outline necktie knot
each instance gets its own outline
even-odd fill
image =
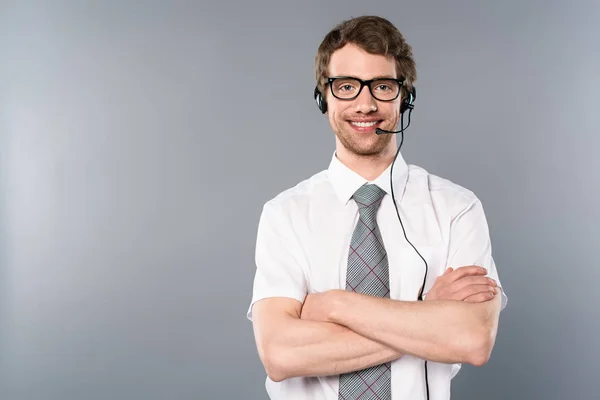
[[[367,226],[372,229],[375,224],[375,220],[378,209],[381,203],[382,198],[385,193],[381,188],[374,184],[365,184],[358,189],[354,194],[353,197],[359,209],[360,218],[365,224]]]
[[[353,195],[353,198],[358,206],[361,212],[365,209],[376,211],[381,203],[381,199],[386,192],[378,186],[374,184],[365,184],[358,189]]]

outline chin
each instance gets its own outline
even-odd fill
[[[381,154],[388,146],[392,138],[391,135],[378,135],[374,138],[361,138],[357,140],[353,135],[344,135],[340,136],[338,135],[339,140],[346,150],[354,154],[362,156],[371,156]]]
[[[353,143],[349,143],[345,144],[346,149],[351,152],[358,155],[363,156],[371,156],[380,154],[386,149],[388,141],[385,143],[374,143],[369,145]]]
[[[353,148],[348,150],[357,155],[362,156],[373,156],[378,155],[382,153],[383,149],[378,148],[376,149],[357,149]]]

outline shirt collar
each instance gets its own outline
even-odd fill
[[[376,184],[388,194],[391,195],[390,180],[391,163],[376,180],[369,181],[343,164],[337,157],[334,150],[328,170],[327,170],[329,179],[339,200],[345,205],[350,200],[357,189],[366,183]],[[400,152],[397,157],[393,169],[394,196],[398,202],[402,197],[408,176],[408,167]]]

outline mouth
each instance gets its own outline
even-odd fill
[[[382,120],[359,121],[353,121],[349,120],[348,123],[355,131],[362,132],[368,132],[373,131],[381,124]]]

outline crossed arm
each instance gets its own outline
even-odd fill
[[[358,370],[397,359],[406,354],[433,361],[448,363],[468,363],[479,366],[487,362],[495,341],[500,307],[500,291],[491,292],[478,276],[456,278],[460,274],[466,274],[475,269],[456,270],[455,279],[449,283],[439,279],[424,302],[409,302],[380,298],[339,290],[307,295],[303,306],[298,300],[282,298],[267,298],[256,303],[253,308],[255,336],[260,357],[270,378],[276,381],[298,376],[318,376],[339,374]],[[438,293],[445,289],[448,300],[437,300]],[[466,297],[467,301],[451,300],[455,298]]]

